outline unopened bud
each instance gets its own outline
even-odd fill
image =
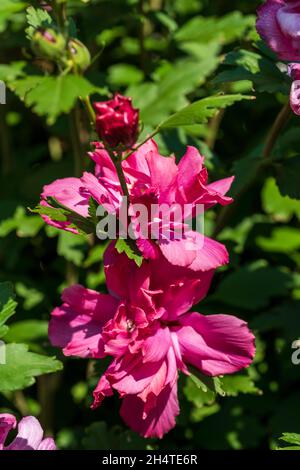
[[[86,46],[80,41],[77,39],[72,38],[69,42],[68,46],[72,60],[72,61],[77,68],[81,71],[85,71],[87,69],[91,62],[91,58],[90,53]]]
[[[37,57],[53,60],[61,59],[62,54],[66,46],[66,43],[64,37],[53,29],[39,29],[33,34],[31,46],[33,51]]]

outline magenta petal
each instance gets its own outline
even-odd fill
[[[194,241],[198,246],[196,257],[189,267],[191,269],[195,271],[208,271],[219,267],[228,263],[229,257],[226,247],[222,244],[214,240],[195,232],[193,232]]]
[[[194,147],[188,146],[185,155],[181,159],[178,165],[178,185],[187,190],[193,185],[195,179],[199,174],[202,169],[204,161],[204,157],[201,156],[198,150]]]
[[[0,414],[0,450],[2,450],[3,449],[6,438],[9,432],[16,427],[17,421],[16,423],[16,419],[13,415],[9,414]]]
[[[179,407],[177,395],[177,382],[173,386],[167,385],[162,391],[156,399],[156,406],[152,407],[150,411],[146,414],[145,412],[146,404],[139,398],[133,395],[128,395],[123,401],[120,412],[123,419],[129,427],[131,427],[134,431],[147,438],[162,438],[164,434],[171,430],[176,424],[176,417],[179,413]]]
[[[193,262],[196,258],[197,254],[197,248],[194,243],[194,241],[189,238],[183,238],[176,240],[166,240],[159,243],[160,250],[168,261],[172,264],[176,266],[186,267],[190,267]]]
[[[214,315],[206,316],[196,313],[191,313],[179,318],[181,326],[176,332],[178,337],[181,351],[184,361],[196,367],[205,374],[214,376],[233,373],[250,365],[253,359],[255,353],[254,336],[245,322],[233,316],[227,315]]]
[[[143,361],[144,363],[155,362],[161,361],[166,355],[171,345],[171,338],[170,333],[168,328],[164,328],[160,327],[155,333],[155,334],[145,339],[142,346]]]
[[[285,0],[268,0],[258,8],[258,18],[256,26],[258,32],[272,50],[275,51],[282,60],[293,61],[299,60],[299,47],[294,45],[291,37],[288,37],[283,31],[278,21],[280,18],[279,12],[286,4]]]
[[[52,317],[49,326],[49,335],[52,345],[63,348],[64,354],[68,356],[93,357],[102,357],[104,352],[101,332],[104,325],[115,313],[118,306],[118,301],[109,295],[101,294],[78,285],[75,285],[65,290],[62,297],[64,302],[62,306],[55,309],[52,313]]]

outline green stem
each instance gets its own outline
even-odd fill
[[[91,103],[90,98],[88,95],[87,97],[83,98],[81,98],[81,100],[84,105],[92,128],[95,128],[96,119],[96,115]]]
[[[153,132],[149,135],[140,143],[126,155],[124,155],[126,156],[122,159],[125,160],[134,153],[141,147],[151,139],[153,138],[159,133],[160,129],[158,126]]]
[[[73,152],[74,158],[74,175],[78,177],[81,176],[83,168],[82,155],[82,150],[80,138],[80,117],[78,104],[76,104],[70,114],[70,134]]]
[[[268,158],[271,154],[274,147],[280,134],[280,133],[287,123],[292,114],[292,113],[289,101],[283,106],[276,119],[267,137],[266,143],[264,148],[263,155],[264,158]]]

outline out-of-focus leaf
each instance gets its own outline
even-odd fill
[[[81,235],[77,235],[66,231],[61,231],[59,234],[57,251],[58,255],[62,256],[67,260],[73,262],[77,266],[81,266],[84,258],[87,245],[87,241],[85,237]]]
[[[127,90],[127,94],[133,98],[133,102],[135,106],[141,109],[141,119],[147,125],[155,126],[173,112],[181,108],[187,104],[186,96],[198,86],[201,86],[217,66],[217,57],[206,57],[202,60],[196,61],[188,59],[179,60],[157,83],[146,82],[140,85],[132,86]]]
[[[236,11],[228,14],[220,18],[208,17],[194,17],[179,29],[175,36],[177,41],[192,41],[207,42],[210,40],[217,38],[220,42],[225,44],[233,41],[243,36],[247,28],[254,26],[255,21],[255,17],[251,15],[247,16],[243,16],[240,12]]]
[[[248,310],[255,310],[266,307],[272,298],[281,297],[287,294],[292,284],[292,277],[287,273],[280,269],[267,266],[261,267],[255,264],[241,267],[236,271],[229,274],[222,279],[213,298],[226,304],[241,308]]]
[[[282,253],[292,253],[300,249],[300,229],[292,227],[276,227],[272,232],[270,238],[262,237],[258,237],[256,240],[257,245],[263,250],[266,251]]]
[[[14,342],[27,342],[25,343],[31,342],[42,339],[46,339],[48,335],[48,322],[41,320],[22,320],[24,321],[15,322],[11,325],[9,330],[4,340],[9,343]]]
[[[11,232],[15,231],[18,237],[23,238],[36,236],[41,229],[44,225],[43,220],[38,216],[28,215],[25,208],[20,205],[16,210],[14,216],[11,218],[3,220],[0,224],[0,237],[5,237]]]
[[[295,213],[300,220],[300,201],[291,198],[287,196],[282,196],[279,191],[274,178],[270,178],[266,180],[262,193],[262,203],[264,211],[268,214],[272,215],[275,220],[282,221],[289,221]]]
[[[280,192],[282,196],[288,196],[293,199],[300,199],[300,156],[296,156],[298,157],[289,158],[276,165],[277,174],[276,179]]]

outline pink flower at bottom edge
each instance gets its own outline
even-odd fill
[[[21,420],[18,425],[18,432],[16,437],[9,445],[5,446],[5,442],[9,432],[17,427],[17,422],[15,417],[10,414],[0,414],[0,450],[56,450],[56,446],[54,440],[51,438],[47,438],[43,439],[44,432],[39,422],[35,417],[31,416],[26,417]]]

